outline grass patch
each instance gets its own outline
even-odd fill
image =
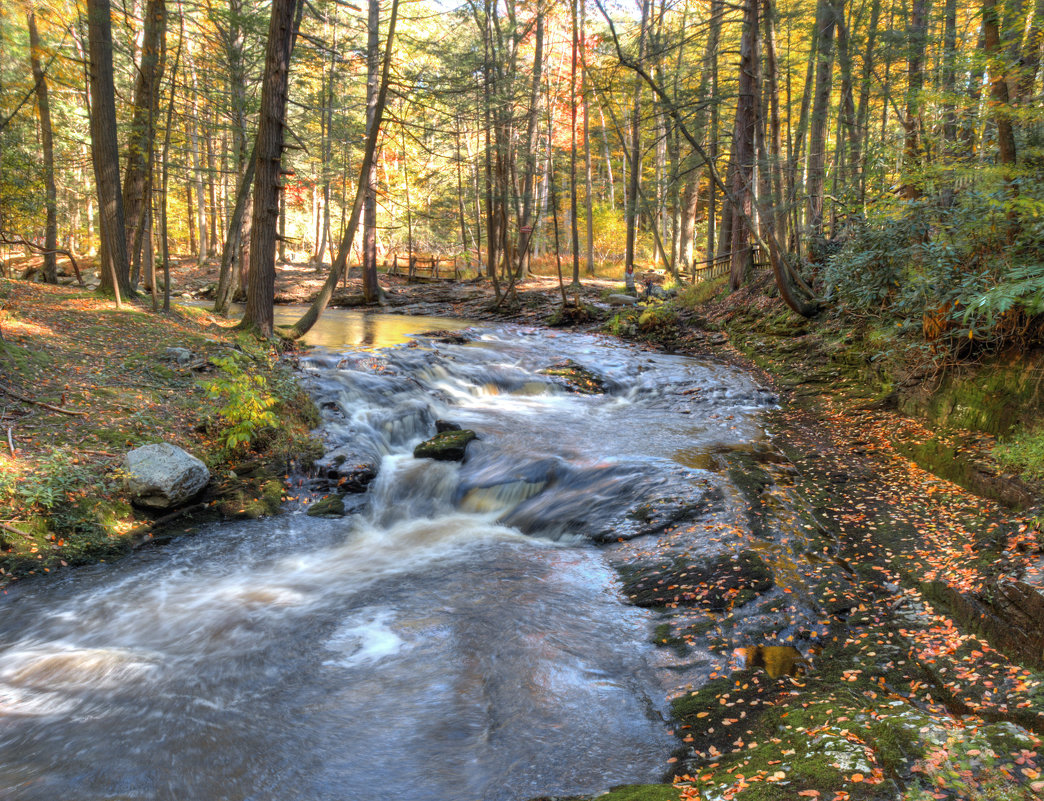
[[[716,279],[701,281],[686,285],[679,290],[676,301],[679,307],[686,309],[693,310],[720,296],[727,286],[727,277],[721,277]]]
[[[993,454],[999,463],[1011,470],[1031,479],[1038,480],[1044,479],[1044,428],[1030,431],[1019,431],[1009,438],[997,444],[993,449]]]

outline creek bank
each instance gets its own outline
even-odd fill
[[[317,410],[293,377],[293,353],[282,354],[234,331],[231,321],[217,319],[199,309],[179,306],[167,317],[130,303],[122,312],[94,294],[74,289],[0,280],[0,295],[4,302],[0,356],[3,366],[5,448],[0,473],[0,491],[6,519],[0,535],[0,582],[7,583],[19,577],[50,573],[63,566],[110,560],[134,548],[179,536],[207,521],[277,514],[284,496],[283,478],[294,464],[311,463],[320,448],[310,433],[318,421]],[[169,442],[200,458],[212,477],[201,495],[188,505],[150,510],[130,504],[120,468],[125,452],[161,441]]]
[[[926,797],[1038,799],[1044,792],[1039,752],[1044,728],[1044,618],[1040,612],[1044,541],[1033,518],[1018,510],[1039,505],[1040,489],[1000,468],[989,452],[1004,422],[975,400],[999,374],[989,368],[966,377],[973,391],[963,393],[957,380],[888,379],[847,334],[818,330],[770,304],[768,311],[747,298],[713,314],[687,315],[672,307],[620,313],[608,330],[674,350],[751,363],[778,387],[784,403],[771,417],[769,446],[705,456],[699,466],[727,473],[744,501],[743,523],[707,520],[680,526],[628,553],[611,545],[610,557],[622,574],[625,595],[660,615],[653,641],[668,653],[668,671],[693,683],[673,702],[674,727],[683,744],[671,762],[672,784],[619,788],[599,798],[780,798],[909,799]],[[757,587],[738,564],[752,552],[771,570],[772,585]],[[926,411],[933,426],[978,420],[976,432],[930,430],[905,414]],[[796,647],[800,657],[783,669],[765,664],[766,649]],[[1033,415],[1036,401],[1023,376],[1014,386],[1027,399],[1019,414]],[[697,546],[694,536],[728,542],[725,554]]]

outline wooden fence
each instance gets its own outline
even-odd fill
[[[413,253],[401,255],[394,252],[383,261],[389,275],[405,276],[408,281],[421,280],[438,280],[457,281],[461,280],[462,276],[472,269],[470,262],[463,266],[459,265],[457,257],[424,256]]]
[[[731,267],[732,253],[728,253],[709,260],[693,263],[692,278],[694,283],[718,278],[729,274]],[[765,255],[758,245],[751,246],[749,268],[754,269],[762,269],[771,266],[766,253]]]

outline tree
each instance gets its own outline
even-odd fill
[[[377,228],[377,163],[375,157],[370,162],[365,178],[366,186],[363,217],[363,264],[362,271],[364,300],[369,304],[377,302],[379,295],[377,276],[376,232]],[[379,0],[369,0],[368,5],[367,30],[367,75],[366,128],[367,138],[379,123],[376,114],[376,108],[379,91],[380,44],[379,33]]]
[[[88,0],[87,7],[89,39],[91,104],[90,111],[91,152],[97,191],[102,244],[99,261],[101,289],[114,292],[118,307],[121,303],[121,296],[132,294],[126,236],[123,198],[121,189],[112,51],[111,12],[108,0]]]
[[[44,261],[42,273],[44,281],[52,284],[57,282],[56,250],[57,246],[57,196],[55,180],[54,152],[50,105],[46,78],[40,57],[41,49],[35,18],[35,12],[31,7],[27,14],[27,22],[30,40],[31,66],[36,91],[37,105],[39,114],[46,197],[46,219]]]
[[[134,94],[133,117],[128,137],[126,165],[123,188],[125,208],[126,241],[130,250],[132,283],[136,282],[140,267],[147,211],[150,206],[151,179],[160,90],[165,66],[166,0],[149,0],[146,5],[141,58]]]
[[[309,308],[296,323],[284,333],[295,340],[305,335],[316,323],[325,309],[342,274],[346,272],[348,259],[358,225],[364,199],[367,176],[376,154],[378,138],[390,82],[390,67],[396,24],[398,16],[398,0],[392,0],[380,84],[374,111],[374,125],[369,128],[360,169],[357,189],[351,213],[329,275],[318,295]]]
[[[261,97],[260,117],[255,156],[255,175],[247,298],[245,311],[241,326],[254,331],[261,337],[271,337],[274,332],[274,307],[275,254],[282,171],[282,160],[291,56],[303,7],[301,0],[273,0]]]

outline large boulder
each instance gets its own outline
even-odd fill
[[[209,471],[203,462],[177,446],[167,443],[144,445],[125,454],[123,465],[125,486],[131,495],[134,503],[147,507],[163,509],[176,507],[188,501],[206,487],[210,477]]]

